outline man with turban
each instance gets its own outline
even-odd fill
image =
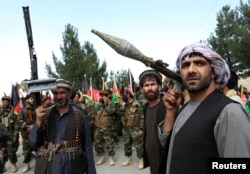
[[[226,84],[230,77],[230,71],[224,59],[205,44],[195,43],[185,47],[180,53],[177,59],[176,64],[181,76],[184,88],[189,92],[190,100],[180,108],[183,98],[181,92],[173,89],[168,89],[163,98],[165,106],[167,111],[163,122],[159,124],[158,130],[158,134],[162,144],[165,148],[164,153],[165,158],[161,160],[160,171],[166,171],[164,174],[183,174],[190,173],[195,174],[208,173],[209,166],[211,169],[211,164],[208,159],[215,158],[238,158],[250,158],[250,120],[243,108],[239,103],[227,97],[217,89],[217,84]]]

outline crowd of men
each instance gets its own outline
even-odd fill
[[[101,157],[96,163],[96,165],[102,165],[105,161],[104,156],[107,146],[110,164],[112,167],[115,163],[113,156],[115,155],[115,149],[121,147],[120,142],[122,137],[124,137],[125,145],[125,156],[126,154],[125,162],[120,165],[125,166],[132,164],[132,148],[136,149],[137,154],[139,161],[138,168],[143,170],[143,158],[142,135],[136,135],[138,130],[143,130],[143,121],[142,106],[147,100],[140,94],[140,100],[137,100],[134,93],[126,88],[124,96],[120,97],[118,101],[114,102],[112,100],[112,94],[111,90],[100,90],[100,100],[97,105],[92,101],[86,103],[84,98],[80,93],[73,90],[71,92],[68,103],[82,112],[87,116],[90,129],[93,146],[97,155]],[[1,96],[2,104],[0,112],[0,123],[7,129],[6,142],[2,147],[6,147],[7,151],[8,159],[11,165],[11,172],[14,173],[18,171],[17,165],[16,164],[18,159],[16,154],[19,147],[19,139],[21,139],[22,145],[23,162],[24,164],[22,171],[24,174],[30,170],[30,162],[32,158],[34,150],[30,145],[28,136],[36,120],[35,105],[35,96],[28,94],[24,99],[23,107],[18,113],[14,113],[14,109],[11,103],[12,99],[8,96]],[[51,96],[47,95],[41,95],[41,106],[48,108],[54,105]],[[5,166],[6,161],[2,164],[3,168],[2,172],[6,171]]]
[[[36,162],[35,173],[54,173],[60,171],[59,173],[79,173],[96,174],[95,166],[103,165],[106,161],[105,156],[107,152],[109,165],[113,167],[116,163],[114,156],[122,138],[124,143],[124,161],[120,166],[125,167],[133,163],[132,154],[134,150],[138,159],[138,169],[149,167],[152,174],[193,173],[206,173],[208,167],[207,158],[232,157],[250,157],[250,138],[249,134],[250,122],[246,107],[247,101],[242,101],[237,92],[237,76],[220,56],[204,44],[190,44],[180,52],[176,64],[183,82],[183,89],[175,89],[175,85],[169,82],[166,87],[162,87],[162,75],[154,70],[147,70],[142,72],[139,77],[139,90],[135,92],[125,87],[124,94],[117,100],[112,100],[113,94],[111,90],[99,90],[100,99],[97,104],[91,100],[86,102],[81,94],[74,91],[70,82],[62,79],[57,79],[57,88],[52,91],[54,101],[52,103],[49,95],[41,95],[41,106],[35,107],[34,102],[34,96],[30,94],[26,95],[23,107],[19,113],[15,113],[9,96],[3,96],[0,114],[1,152],[5,152],[5,156],[0,154],[1,172],[6,171],[5,166],[6,159],[10,160],[12,173],[17,172],[17,152],[20,138],[22,139],[23,161],[24,165],[22,171],[24,173],[30,170],[30,162],[35,151]],[[93,149],[98,158],[94,166]]]

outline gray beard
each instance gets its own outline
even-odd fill
[[[62,100],[64,101],[59,101],[55,102],[56,107],[61,108],[65,107],[68,103],[68,100]]]

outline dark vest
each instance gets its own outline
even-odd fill
[[[75,120],[74,112],[78,112],[73,110],[73,107],[70,107],[70,114],[67,126],[65,130],[65,140],[69,141],[72,140],[76,139],[76,130],[77,128]],[[56,129],[56,121],[55,117],[53,117],[53,115],[55,115],[56,110],[53,108],[52,107],[51,114],[52,116],[49,117],[48,124],[48,142],[53,142],[54,144],[54,140],[56,132],[55,127]],[[78,118],[80,115],[81,114],[78,114]],[[79,136],[78,138],[80,138]]]
[[[208,158],[213,157],[219,157],[217,149],[216,142],[214,136],[214,126],[219,115],[224,107],[228,104],[233,102],[232,100],[225,96],[220,92],[216,90],[206,98],[194,112],[191,116],[175,136],[171,160],[170,171],[171,174],[188,174],[186,173],[195,174],[206,174],[208,169],[207,164]]]

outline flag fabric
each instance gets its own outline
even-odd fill
[[[247,88],[246,88],[242,85],[240,85],[240,97],[243,101],[245,104],[247,101],[246,93],[245,92]]]
[[[134,88],[135,84],[133,75],[129,67],[128,72],[128,86],[129,90],[133,93],[131,94],[134,94]]]
[[[114,102],[118,102],[118,98],[121,97],[120,91],[119,91],[116,83],[115,76],[113,76],[113,82],[111,90],[112,92],[112,101]]]
[[[14,109],[14,113],[17,115],[21,109],[22,107],[22,101],[20,97],[18,86],[18,84],[14,85],[12,83],[11,98],[11,105],[12,105]]]
[[[99,102],[100,98],[99,91],[95,86],[95,84],[93,87],[92,80],[90,77],[90,84],[89,88],[87,92],[87,95],[90,96],[91,99],[96,102]]]
[[[85,98],[85,103],[87,104],[90,100],[91,102],[92,98],[86,94],[81,95]]]

